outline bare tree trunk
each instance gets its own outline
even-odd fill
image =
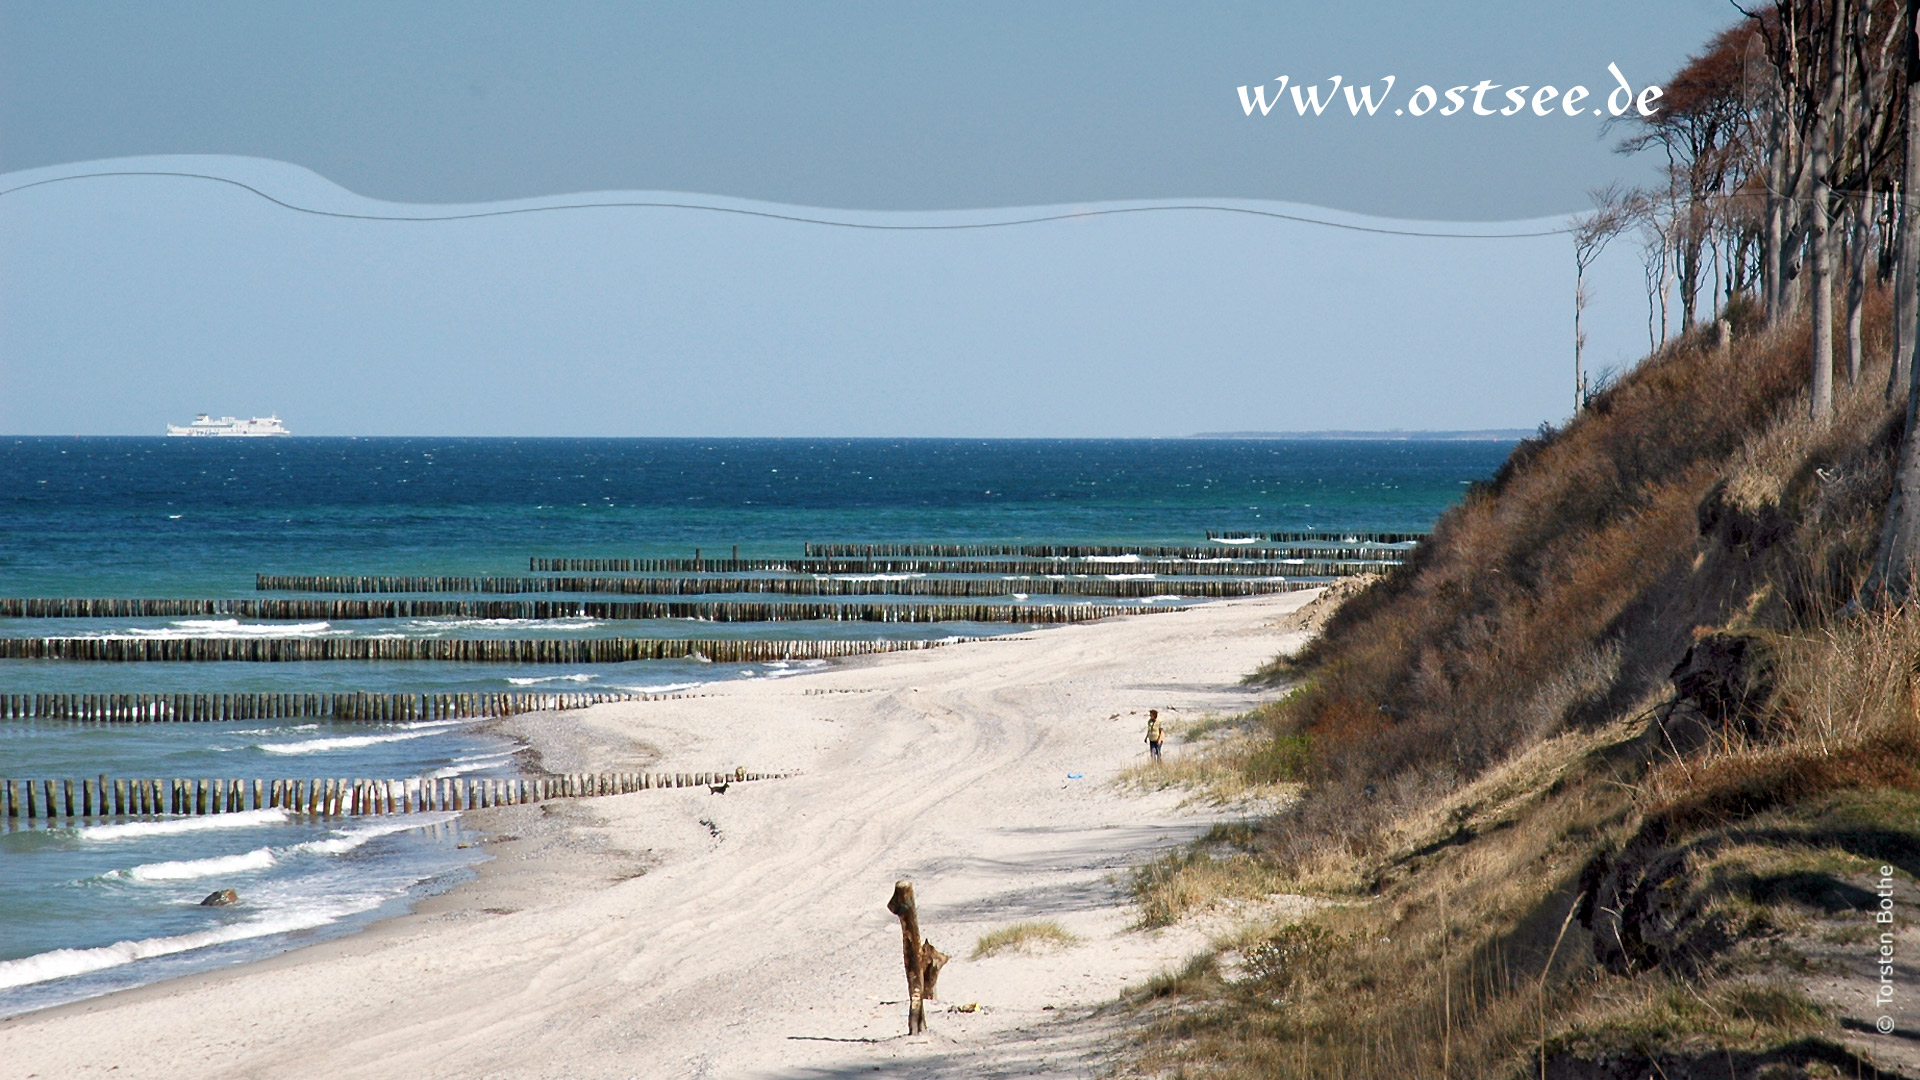
[[[1920,343],[1920,330],[1913,321],[1920,304],[1915,285],[1920,281],[1920,206],[1915,198],[1920,186],[1920,119],[1913,106],[1920,83],[1920,0],[1905,0],[1902,13],[1905,38],[1906,152],[1902,173],[1902,224],[1895,300],[1896,322],[1907,337],[1894,366],[1906,368],[1906,419],[1894,486],[1885,515],[1879,547],[1861,599],[1870,606],[1889,606],[1906,600],[1920,564],[1920,423],[1916,423],[1916,407],[1920,405],[1920,365],[1912,362],[1912,352]]]
[[[1689,206],[1686,218],[1680,219],[1676,208],[1677,227],[1676,234],[1678,242],[1675,253],[1676,279],[1681,316],[1680,331],[1682,335],[1692,329],[1696,320],[1696,311],[1701,265],[1701,252],[1700,241],[1695,231],[1696,219],[1693,208]]]
[[[1916,334],[1916,318],[1920,316],[1920,291],[1916,290],[1915,275],[1916,265],[1920,263],[1920,228],[1916,228],[1913,218],[1920,208],[1913,197],[1914,187],[1903,178],[1894,201],[1895,262],[1893,276],[1893,348],[1886,394],[1889,402],[1906,393],[1910,379],[1910,354]],[[1915,117],[1908,115],[1906,126],[1907,172],[1912,173],[1916,146]]]
[[[1584,285],[1584,266],[1577,265],[1574,305],[1574,415],[1578,414],[1585,406],[1585,379],[1583,367],[1583,356],[1585,337],[1582,325],[1582,314],[1587,301]]]
[[[1829,213],[1824,204],[1829,197],[1829,189],[1824,179],[1816,178],[1814,185],[1815,204],[1811,209],[1814,215],[1808,243],[1810,317],[1812,321],[1810,356],[1811,369],[1810,402],[1811,415],[1815,420],[1824,421],[1830,417],[1833,407],[1833,344],[1832,275]],[[1816,150],[1816,163],[1825,157],[1824,152]]]
[[[1887,391],[1889,402],[1911,393],[1914,350],[1920,347],[1920,262],[1920,117],[1912,108],[1915,81],[1920,81],[1920,28],[1915,27],[1915,19],[1920,17],[1920,5],[1910,0],[1906,6],[1906,96],[1908,103],[1905,125],[1905,155],[1902,180],[1899,186],[1896,263],[1894,277],[1894,352]]]
[[[1819,100],[1810,141],[1812,196],[1808,211],[1812,215],[1808,241],[1809,285],[1812,324],[1810,356],[1811,374],[1810,410],[1814,420],[1826,422],[1833,410],[1833,348],[1831,202],[1833,115],[1842,102],[1845,85],[1845,70],[1842,27],[1845,22],[1846,0],[1834,0],[1828,27],[1828,89]]]
[[[1774,118],[1770,119],[1767,174],[1766,213],[1762,243],[1761,271],[1762,275],[1763,304],[1768,326],[1776,325],[1785,314],[1785,220],[1787,175],[1784,106],[1776,103]]]
[[[950,957],[920,935],[913,887],[910,881],[899,880],[887,905],[888,911],[899,917],[903,938],[903,959],[909,991],[909,1035],[919,1034],[925,1031],[925,1000],[937,998],[937,982],[940,971]]]
[[[1849,387],[1857,385],[1861,374],[1863,358],[1862,324],[1867,270],[1867,252],[1870,241],[1868,222],[1870,194],[1850,209],[1852,218],[1848,244],[1848,286],[1846,316],[1847,380]]]
[[[917,908],[911,883],[905,880],[897,882],[892,896],[887,905],[888,911],[899,917],[903,938],[903,959],[909,994],[908,1035],[917,1035],[925,1030],[925,997],[924,968],[921,958],[921,937],[917,920]]]

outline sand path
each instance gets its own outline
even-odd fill
[[[793,779],[741,785],[726,793],[662,791],[495,812],[483,821],[501,837],[480,880],[364,933],[235,970],[210,973],[0,1022],[0,1075],[194,1077],[758,1077],[1086,1075],[1116,1047],[1118,1022],[1096,1006],[1199,948],[1200,928],[1137,932],[1121,887],[1125,868],[1201,833],[1224,812],[1182,806],[1176,793],[1128,793],[1111,780],[1144,757],[1144,710],[1158,706],[1175,718],[1242,710],[1259,700],[1237,680],[1293,640],[1277,623],[1312,593],[1231,602],[858,662],[787,679],[729,682],[701,698],[615,705],[528,721],[526,732],[551,768],[799,770]],[[897,876],[915,880],[926,935],[952,954],[926,1036],[905,1037],[898,927],[883,905]],[[979,934],[1030,917],[1057,919],[1083,942],[1046,955],[966,958]]]

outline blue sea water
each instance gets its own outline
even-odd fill
[[[0,438],[0,597],[241,597],[253,594],[254,574],[523,575],[529,556],[794,556],[807,541],[1205,544],[1206,531],[1422,530],[1505,457],[1510,443],[1181,440],[665,440]],[[249,818],[90,822],[79,828],[0,825],[0,1016],[257,956],[364,925],[465,874],[475,855],[457,818],[316,822],[269,813]],[[513,747],[474,724],[353,726],[290,721],[100,727],[0,720],[0,776],[318,776],[513,775]],[[124,664],[0,661],[0,692],[676,690],[722,679],[802,676],[808,665],[729,665],[679,661],[564,666],[407,663]],[[234,636],[393,633],[424,636],[940,637],[1027,629],[1002,625],[814,623],[751,624],[674,621],[497,626],[450,620],[288,625],[255,620],[0,620],[0,635]],[[207,891],[232,886],[243,896],[236,908],[198,907]]]

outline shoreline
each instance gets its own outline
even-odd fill
[[[1133,710],[1233,712],[1272,695],[1237,680],[1302,635],[1281,624],[1316,593],[1302,591],[917,652],[867,657],[784,679],[725,682],[704,696],[505,718],[488,726],[523,741],[528,760],[553,770],[746,768],[799,775],[740,787],[724,797],[684,788],[467,813],[487,856],[467,880],[354,933],[235,967],[207,971],[0,1020],[0,1056],[37,1075],[86,1075],[135,1062],[154,1076],[303,1075],[324,1055],[334,1075],[461,1071],[502,1075],[779,1075],[793,1067],[885,1066],[917,1075],[953,1075],[1036,1053],[1066,1067],[1109,1046],[1089,1025],[1042,1024],[1054,1034],[1035,1042],[1034,1025],[1093,1007],[1205,943],[1197,926],[1135,932],[1121,877],[1127,868],[1236,814],[1184,806],[1180,792],[1125,793],[1108,781],[1136,759]],[[952,955],[926,1036],[905,1038],[897,927],[881,906],[895,876],[917,881],[925,932]],[[975,937],[1028,917],[1057,918],[1083,941],[1057,954],[966,959]],[[978,1012],[946,1013],[947,1005],[978,1002]],[[383,1011],[386,1003],[418,1002],[419,1010]]]

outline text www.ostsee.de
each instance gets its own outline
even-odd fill
[[[1579,116],[1589,114],[1584,104],[1593,94],[1583,85],[1568,86],[1564,91],[1553,85],[1504,85],[1483,79],[1479,83],[1438,90],[1426,83],[1415,88],[1404,103],[1393,108],[1392,115],[1447,116],[1463,113],[1480,116],[1551,115]],[[1238,86],[1238,97],[1246,116],[1267,115],[1289,99],[1300,116],[1320,116],[1343,97],[1352,116],[1373,116],[1387,106],[1397,77],[1385,75],[1379,84],[1343,84],[1343,76],[1333,75],[1326,83],[1290,84],[1290,76],[1282,75],[1272,81],[1278,85],[1269,99],[1268,84]],[[1655,114],[1663,89],[1653,84],[1636,91],[1615,63],[1606,65],[1616,84],[1605,98],[1605,108],[1591,107],[1591,115],[1620,117],[1631,111],[1645,118]]]

